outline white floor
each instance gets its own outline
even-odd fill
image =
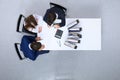
[[[120,4],[119,6],[120,0],[67,0],[31,0],[33,1],[27,0],[0,0],[0,25],[1,23],[0,40],[0,80],[120,80],[120,35],[119,37],[120,31]],[[22,13],[26,16],[30,14],[36,13],[43,16],[47,8],[49,8],[49,2],[54,2],[62,5],[68,8],[68,13],[67,17],[71,17],[90,18],[96,18],[101,17],[102,19],[102,50],[100,51],[52,51],[48,54],[39,56],[36,61],[31,61],[27,59],[22,61],[19,60],[14,48],[14,43],[16,42],[20,42],[21,38],[23,35],[16,32],[16,28],[18,16]]]

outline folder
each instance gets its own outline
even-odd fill
[[[74,43],[80,43],[80,40],[79,39],[71,38],[67,38],[67,40],[66,41]]]
[[[71,32],[67,35],[69,36],[73,36],[77,37],[82,38],[82,35],[78,33],[74,32]]]
[[[77,20],[76,20],[72,22],[67,25],[68,29],[70,29],[76,26],[79,22],[78,18]]]
[[[77,49],[77,45],[76,44],[71,42],[65,41],[64,45],[65,45],[74,49]]]

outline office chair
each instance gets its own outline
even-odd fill
[[[18,56],[20,60],[22,60],[26,58],[23,53],[24,52],[20,51],[20,43],[14,43],[15,48]]]
[[[22,32],[34,35],[38,34],[36,33],[31,32],[26,29],[25,29],[24,25],[24,21],[26,17],[23,15],[21,13],[18,19],[17,26],[17,30],[16,31],[20,33],[22,33]]]
[[[63,10],[65,13],[66,16],[67,9],[64,7],[60,5],[50,2],[50,8],[54,6],[58,7],[62,9],[63,9]]]

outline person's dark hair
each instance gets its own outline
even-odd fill
[[[30,24],[27,24],[23,27],[26,29],[31,28],[36,28]]]
[[[39,42],[32,42],[30,46],[33,50],[37,51],[41,48],[42,44]]]
[[[33,15],[29,15],[31,16],[28,16],[25,20],[26,25],[25,26],[26,29],[30,27],[32,28],[36,28],[34,27],[38,24],[37,23]]]
[[[51,25],[54,21],[56,18],[56,14],[53,12],[49,12],[47,16],[47,20],[46,20],[48,25]]]

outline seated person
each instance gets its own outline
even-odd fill
[[[25,29],[34,33],[37,33],[42,31],[42,26],[38,26],[37,27],[38,23],[39,20],[43,21],[43,17],[36,14],[32,14],[34,15],[29,15],[25,20],[24,25]]]
[[[65,17],[65,11],[62,9],[56,6],[53,7],[47,10],[43,18],[43,20],[48,24],[48,28],[50,26],[55,26],[53,27],[57,28],[65,26],[66,22]]]
[[[40,37],[36,37],[36,38],[32,36],[23,36],[20,46],[21,51],[23,52],[25,57],[30,59],[34,61],[35,59],[36,61],[36,59],[39,55],[44,54],[49,52],[49,50],[43,50],[45,47],[45,45],[44,45],[39,42],[36,41],[40,40]]]

